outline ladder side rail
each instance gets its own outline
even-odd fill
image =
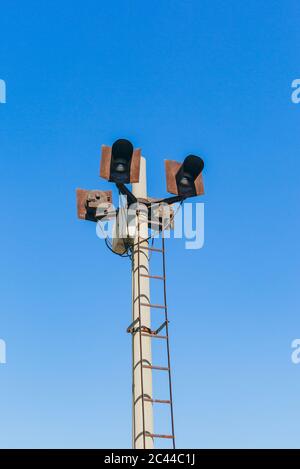
[[[172,384],[171,369],[170,349],[169,338],[169,326],[167,301],[166,284],[166,273],[165,250],[165,246],[164,233],[162,233],[162,255],[163,261],[164,295],[165,313],[166,327],[166,336],[168,364],[169,387],[170,399],[171,422],[173,439],[172,438],[173,445],[174,450],[175,448],[175,440],[174,423],[173,400]]]

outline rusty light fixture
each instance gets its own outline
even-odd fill
[[[184,160],[182,164],[176,161],[170,160],[165,160],[165,166],[167,185],[167,191],[170,193],[175,194],[181,198],[191,197],[204,194],[204,190],[202,176],[204,165],[203,159],[195,155],[188,155]]]
[[[141,150],[139,149],[135,149],[130,141],[125,139],[118,139],[113,143],[112,147],[105,145],[102,146],[102,152],[100,172],[100,176],[109,181],[119,184],[135,183],[139,181]]]

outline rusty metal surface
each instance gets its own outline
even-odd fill
[[[204,186],[202,173],[196,178],[195,182],[196,194],[199,195],[204,195]]]
[[[158,248],[156,248],[145,246],[140,246],[140,249],[143,249],[154,252],[163,252],[163,250]]]
[[[151,339],[156,339],[154,338],[161,339],[167,339],[167,336],[158,335],[154,334],[150,334],[142,333],[143,336],[148,337]]]
[[[100,171],[100,176],[108,181],[110,176],[111,154],[111,150],[112,151],[111,147],[106,145],[102,145],[101,148],[101,152]]]
[[[172,402],[169,400],[159,399],[155,399],[145,398],[145,401],[155,403],[169,404]]]
[[[96,211],[99,205],[106,204],[108,209],[112,204],[112,191],[88,190],[80,189],[76,189],[77,213],[77,217],[80,219],[92,221],[98,221],[95,217]]]
[[[150,399],[147,397],[145,397],[145,401],[149,402],[153,402],[155,404],[171,404],[171,401],[168,399]]]
[[[178,162],[173,160],[165,160],[165,168],[167,188],[167,192],[171,193],[172,194],[178,195],[178,193],[176,181],[176,175],[178,171],[182,164]],[[196,194],[199,195],[203,195],[204,193],[204,185],[203,180],[202,173],[196,178],[195,182]]]
[[[169,371],[169,368],[167,367],[158,366],[154,365],[144,365],[141,367],[149,369],[153,369],[161,371]]]
[[[160,309],[165,309],[165,307],[166,306],[157,304],[145,303],[141,303],[141,307],[142,306],[153,308]]]
[[[141,149],[134,149],[131,163],[130,170],[130,181],[131,183],[135,183],[139,182],[140,169],[141,153]]]
[[[164,277],[156,275],[140,274],[142,278],[143,277],[153,279],[164,280]]]
[[[176,161],[172,160],[165,160],[165,168],[166,178],[167,188],[167,192],[177,195],[178,193],[176,181],[175,177],[181,165],[181,164]]]

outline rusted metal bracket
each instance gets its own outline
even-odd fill
[[[133,333],[137,330],[134,327],[134,325],[138,323],[139,322],[139,318],[136,319],[130,324],[126,330],[127,333]]]
[[[134,328],[135,324],[139,323],[139,318],[136,319],[130,324],[127,329],[127,333],[129,333],[133,334],[139,331],[152,335],[154,334],[154,331],[150,331],[152,330],[148,327],[141,325],[143,326],[139,327]]]
[[[169,321],[165,321],[158,329],[154,330],[152,330],[148,327],[142,325],[141,327],[134,327],[138,322],[139,324],[139,318],[137,318],[129,325],[126,331],[127,333],[131,333],[132,334],[141,330],[141,332],[149,334],[154,336],[158,334],[162,329],[166,327],[167,323],[169,323]]]
[[[78,189],[76,190],[77,208],[77,215],[79,219],[87,220],[96,222],[101,219],[107,216],[113,212],[112,199],[112,191],[88,190]]]
[[[157,335],[160,331],[166,327],[169,322],[170,321],[165,321],[159,328],[154,331],[154,335]]]
[[[137,327],[136,328],[132,327],[129,326],[127,329],[127,333],[129,333],[133,334],[137,332],[139,332],[140,329],[142,333],[146,333],[150,335],[154,335],[154,332],[149,328],[145,326]]]

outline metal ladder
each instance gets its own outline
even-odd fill
[[[133,334],[139,334],[141,374],[141,392],[143,423],[143,445],[146,449],[146,437],[155,438],[171,439],[173,448],[175,449],[174,416],[173,409],[172,383],[171,376],[171,368],[169,338],[169,326],[166,287],[166,273],[165,250],[165,240],[162,232],[161,239],[161,248],[154,247],[150,247],[148,242],[141,242],[138,236],[138,241],[135,246],[138,256],[138,266],[134,266],[134,256],[132,256],[132,269],[138,269],[138,316],[132,324],[127,328],[127,332]],[[145,431],[145,402],[150,402],[153,404],[161,404],[170,406],[170,415],[172,434],[164,434],[150,433]],[[160,372],[167,372],[169,392],[169,399],[150,398],[144,394],[143,379],[143,370],[145,368]],[[148,337],[152,339],[165,341],[167,354],[167,366],[161,366],[150,364],[144,364],[145,361],[143,356],[142,337]],[[156,282],[163,281],[163,304],[154,304],[141,302],[140,287],[140,277],[146,277]],[[145,250],[149,251],[153,255],[161,254],[162,258],[162,275],[150,275],[150,258],[149,261],[149,273],[140,273],[140,253]],[[164,314],[164,320],[160,326],[155,330],[151,330],[143,325],[141,319],[141,306],[156,309],[163,310]],[[165,330],[165,335],[161,332]]]

